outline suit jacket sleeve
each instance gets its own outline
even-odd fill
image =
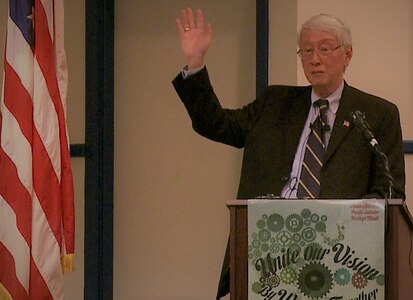
[[[264,98],[255,101],[239,109],[228,109],[222,108],[210,82],[207,70],[206,68],[184,80],[180,73],[172,82],[178,94],[186,108],[191,119],[193,128],[196,132],[203,136],[212,140],[240,148],[244,147],[246,138],[256,122],[260,117],[260,113],[265,102]]]

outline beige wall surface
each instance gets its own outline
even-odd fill
[[[269,68],[268,72],[269,80],[269,84],[274,84],[297,85],[297,65],[296,50],[297,52],[296,40],[297,28],[296,30],[297,18],[297,1],[275,0],[270,1],[269,18],[270,27],[269,30]]]
[[[255,1],[246,0],[214,1],[116,1],[115,42],[115,210],[114,299],[177,300],[193,299],[208,300],[215,298],[225,248],[229,232],[229,214],[224,202],[236,198],[242,151],[202,138],[192,130],[189,117],[170,83],[185,64],[174,19],[180,15],[180,10],[188,5],[203,8],[207,20],[211,22],[214,34],[212,44],[207,57],[207,65],[214,87],[225,107],[238,107],[252,100],[255,94]]]

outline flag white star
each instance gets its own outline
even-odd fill
[[[26,18],[30,20],[31,20],[32,26],[33,29],[34,27],[34,7],[32,7],[32,14],[28,15]]]

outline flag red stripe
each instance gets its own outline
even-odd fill
[[[33,300],[53,299],[48,286],[47,285],[44,279],[40,273],[36,265],[33,260],[33,257],[31,257],[31,262],[30,283],[30,299]]]
[[[16,276],[16,272],[14,259],[12,255],[3,244],[0,240],[0,281],[11,295],[13,300],[14,299],[24,300],[29,299],[29,295]]]
[[[70,156],[68,142],[66,134],[66,128],[65,117],[57,81],[56,74],[56,66],[50,63],[50,57],[55,57],[54,47],[49,33],[48,26],[47,17],[40,1],[36,0],[37,7],[35,11],[36,27],[36,58],[44,76],[46,83],[58,117],[59,127],[59,135],[61,146],[61,172],[59,196],[61,196],[54,199],[61,199],[61,205],[59,209],[63,209],[63,225],[65,232],[66,249],[68,253],[74,253],[74,202],[64,201],[64,199],[73,199],[73,180],[70,162]],[[44,178],[39,178],[38,184],[41,184]],[[50,187],[55,193],[58,187]],[[39,200],[43,203],[42,197],[39,194]],[[61,236],[58,241],[61,245]],[[35,186],[36,191],[39,188]],[[60,230],[60,227],[56,229]],[[49,221],[51,222],[48,216]]]
[[[3,174],[7,174],[7,176],[2,176],[0,183],[0,193],[16,214],[18,228],[28,245],[31,245],[31,215],[32,211],[31,196],[21,182],[18,176],[16,167],[1,147],[0,148],[0,170],[2,170]],[[0,113],[0,129],[2,126],[2,116]],[[1,134],[0,136],[0,145],[1,143]]]
[[[31,145],[32,141],[32,130],[33,126],[32,121],[33,103],[29,94],[24,86],[23,86],[20,78],[15,71],[9,64],[6,60],[4,65],[5,73],[5,81],[4,100],[5,104],[17,120],[21,128],[22,132]]]
[[[7,172],[8,175],[0,180],[0,193],[16,214],[18,228],[28,245],[31,245],[31,198],[29,194],[18,178],[17,171],[15,166],[0,147],[0,167],[2,171]]]
[[[41,140],[41,138],[36,130],[34,130],[33,139],[33,184],[36,194],[43,209],[50,226],[60,246],[62,241],[61,230],[61,219],[60,215],[61,207],[59,199],[60,197],[59,183],[54,169],[45,147]]]

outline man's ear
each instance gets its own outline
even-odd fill
[[[351,45],[350,47],[346,48],[345,54],[346,56],[346,60],[345,64],[346,64],[345,66],[347,67],[349,65],[353,55],[353,50]]]

